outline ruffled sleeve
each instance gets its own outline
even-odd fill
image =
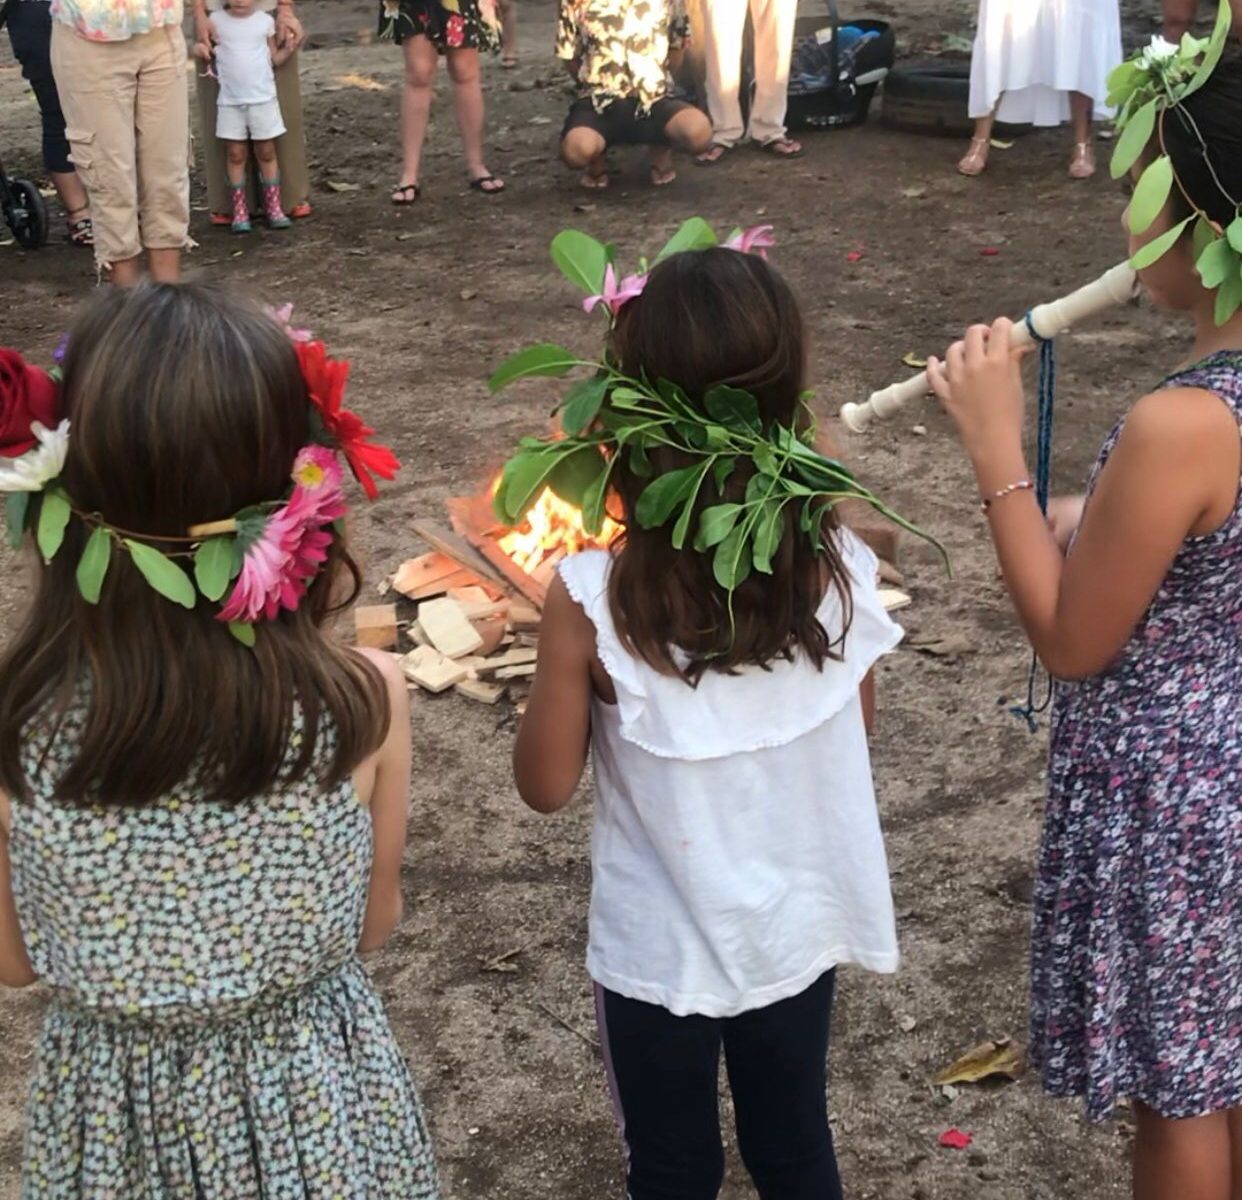
[[[708,671],[694,688],[675,676],[663,675],[629,653],[621,643],[612,621],[607,592],[611,557],[606,551],[584,552],[562,562],[559,572],[570,594],[595,625],[598,657],[615,685],[621,737],[656,756],[694,761],[718,758],[787,744],[837,716],[854,701],[862,681],[878,659],[898,645],[904,633],[883,608],[876,584],[877,561],[871,550],[851,532],[839,533],[839,549],[851,579],[852,618],[839,658],[829,659],[819,671],[801,655],[791,662],[778,660],[765,669],[747,667],[729,676]],[[829,589],[817,614],[832,638],[840,635],[843,607],[835,589]]]

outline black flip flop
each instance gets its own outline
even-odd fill
[[[393,206],[400,207],[413,206],[421,197],[421,186],[415,183],[406,185],[399,185],[393,188],[392,201]],[[407,199],[397,199],[398,195],[402,195],[413,192],[412,198]]]
[[[783,137],[759,144],[759,151],[775,158],[789,160],[801,158],[805,152],[805,147],[788,137]],[[780,146],[797,146],[797,149],[789,150],[780,150]]]
[[[505,190],[505,184],[503,180],[491,174],[469,180],[469,188],[483,195],[491,197],[501,195]],[[499,183],[501,187],[489,188],[485,185]]]

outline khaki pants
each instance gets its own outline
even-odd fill
[[[146,249],[182,249],[188,241],[189,201],[189,110],[186,80],[186,43],[179,27],[169,26],[119,42],[93,42],[79,36],[72,28],[56,20],[52,35],[52,62],[74,164],[88,192],[94,224],[96,261],[103,267],[138,257]]]
[[[798,0],[705,0],[705,20],[708,109],[714,126],[713,142],[732,147],[745,136],[739,96],[745,25],[748,8],[753,26],[755,91],[750,112],[749,135],[761,144],[776,141],[786,136],[785,118],[790,65]]]
[[[307,165],[299,70],[299,56],[295,54],[276,71],[277,92],[286,133],[275,141],[281,181],[282,206],[290,216],[302,216],[309,211],[310,183]],[[214,218],[231,219],[232,207],[228,186],[226,145],[216,135],[218,84],[216,80],[205,75],[200,64],[196,64],[198,129],[204,152],[209,208]],[[257,170],[252,158],[248,174],[251,211],[262,211],[258,189]]]

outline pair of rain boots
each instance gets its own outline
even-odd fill
[[[288,229],[293,222],[284,212],[281,197],[279,175],[271,180],[260,180],[264,215],[270,229]],[[246,184],[230,184],[233,215],[231,229],[234,234],[244,234],[252,231],[251,217]]]

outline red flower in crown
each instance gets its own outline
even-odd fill
[[[349,373],[349,362],[331,358],[321,341],[307,341],[295,346],[310,399],[321,419],[327,436],[343,453],[355,477],[369,498],[373,500],[379,495],[373,474],[385,480],[392,480],[401,464],[387,447],[369,441],[375,431],[342,404]]]
[[[36,438],[30,427],[37,422],[49,429],[57,427],[58,385],[47,373],[26,363],[20,354],[12,350],[0,349],[0,457],[17,458],[36,446]]]

